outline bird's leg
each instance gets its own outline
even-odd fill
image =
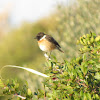
[[[44,55],[47,59],[48,57],[47,52],[45,52]]]
[[[50,59],[50,55],[48,56],[46,51],[44,55],[46,59],[47,57],[47,60],[52,60]],[[51,53],[50,52],[50,54],[51,54]]]
[[[47,52],[44,53],[45,58],[49,59],[49,55],[48,57]]]

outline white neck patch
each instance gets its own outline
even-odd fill
[[[45,34],[40,40],[44,39],[46,36]]]

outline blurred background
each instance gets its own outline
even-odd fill
[[[58,51],[53,51],[52,55],[56,56],[57,60],[60,61],[68,60],[69,61],[73,58],[78,56],[79,54],[79,50],[78,52],[79,47],[80,46],[76,45],[77,39],[84,34],[90,33],[90,31],[95,33],[100,36],[100,0],[0,0],[0,70],[3,66],[8,65],[14,65],[26,67],[42,72],[44,72],[46,59],[45,58],[42,51],[38,48],[37,42],[34,38],[38,32],[44,32],[51,35],[58,41],[62,48],[65,53],[63,54]],[[17,78],[18,79],[23,83],[25,82],[23,81],[27,81],[30,87],[33,91],[39,87],[41,83],[42,79],[36,75],[30,73],[20,69],[12,68],[6,68],[1,72],[2,76],[5,80],[13,78]]]

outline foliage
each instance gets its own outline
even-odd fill
[[[46,99],[53,100],[67,100],[65,99],[72,100],[99,100],[100,90],[100,36],[96,36],[96,34],[95,33],[92,33],[84,35],[77,41],[77,43],[82,45],[83,47],[79,49],[81,56],[73,59],[69,62],[65,60],[63,63],[59,62],[58,63],[55,57],[55,61],[53,60],[50,61],[46,64],[47,68],[45,72],[50,76],[50,77],[44,80],[43,85],[44,83],[44,88],[43,90],[39,89],[33,94],[36,95],[37,99],[43,99],[43,98],[46,100]],[[22,90],[18,89],[19,85],[14,81],[13,80],[11,84],[7,83],[5,88],[2,82],[0,82],[0,86],[4,88],[3,94],[18,94],[20,93],[18,92],[23,90],[23,87]],[[33,98],[33,95],[30,89],[26,88],[25,88],[23,92],[20,92],[21,97],[22,95],[28,98]]]
[[[98,94],[95,92],[98,92],[98,82],[100,74],[99,73],[100,65],[99,52],[100,54],[99,45],[99,36],[97,37],[92,33],[84,36],[80,38],[80,39],[77,43],[81,43],[84,47],[79,49],[80,53],[79,54],[78,49],[80,46],[76,46],[76,41],[81,35],[85,33],[86,34],[92,31],[98,35],[100,35],[100,22],[99,24],[100,16],[99,10],[100,8],[100,0],[77,0],[77,2],[70,6],[59,5],[55,13],[45,18],[33,23],[24,23],[21,27],[11,30],[7,36],[0,41],[0,68],[4,66],[9,64],[12,65],[17,65],[30,67],[39,71],[43,71],[42,65],[45,60],[43,56],[43,53],[40,51],[34,38],[37,33],[41,31],[51,35],[58,41],[62,48],[65,53],[64,54],[54,51],[56,58],[52,56],[55,60],[52,61],[48,63],[47,68],[50,67],[50,69],[45,71],[50,74],[51,78],[44,82],[46,86],[43,87],[46,89],[45,91],[40,90],[35,93],[38,97],[38,98],[43,97],[45,97],[45,93],[48,99],[51,92],[52,94],[51,98],[55,98],[54,94],[60,96],[60,95],[61,94],[56,94],[61,92],[63,93],[61,95],[65,94],[67,95],[66,97],[71,99],[79,97],[80,100],[80,98],[86,100],[85,98],[90,94],[91,99],[92,98],[98,98]],[[39,78],[35,77],[33,81],[33,76],[31,75],[27,75],[27,73],[20,73],[20,71],[17,71],[18,75],[22,76],[26,75],[25,80],[31,81],[29,86],[34,86],[36,87],[35,82]],[[12,76],[16,77],[16,72],[15,74],[16,70],[10,69],[11,70],[5,69],[10,73],[5,73],[7,77],[6,78],[11,75],[12,78]],[[65,90],[70,90],[71,92],[67,94],[63,92],[63,87],[68,88]],[[51,87],[51,91],[49,91],[49,88],[47,89],[47,85]],[[57,85],[55,83],[59,82],[63,84]],[[62,61],[65,60],[65,62],[63,63],[57,63]],[[74,59],[70,61],[74,56],[76,57]],[[83,98],[78,95],[84,95]],[[13,73],[14,71],[15,75],[12,75],[12,71]],[[62,86],[62,91],[59,90]],[[69,88],[65,87],[66,84]],[[68,78],[67,81],[66,80],[65,82],[66,78]],[[53,84],[50,84],[50,80],[51,82]],[[37,85],[39,82],[36,83]],[[4,30],[6,30],[5,27]],[[73,85],[74,83],[75,87]],[[55,74],[58,73],[60,74]],[[59,86],[62,85],[61,87]],[[49,94],[48,91],[50,92]]]
[[[64,64],[59,64],[56,62],[51,62],[51,65],[49,66],[49,70],[45,71],[48,73],[50,73],[50,78],[45,81],[44,84],[49,89],[46,89],[44,93],[46,93],[46,97],[52,100],[66,100],[66,98],[72,100],[99,100],[100,90],[99,91],[100,87],[100,36],[96,37],[97,36],[93,33],[85,35],[82,37],[79,38],[81,39],[77,42],[80,43],[83,45],[83,48],[80,49],[80,51],[82,54],[82,56],[75,58],[70,62],[65,61]],[[41,92],[39,92],[38,96],[41,95]]]
[[[2,90],[3,96],[14,94],[13,95],[13,96],[7,99],[10,100],[11,100],[15,98],[16,100],[16,97],[19,98],[29,100],[34,97],[33,96],[33,95],[31,91],[28,87],[28,85],[24,83],[24,84],[21,88],[20,85],[22,84],[18,84],[20,83],[16,80],[9,81],[8,79],[5,85],[0,79],[0,87],[4,87],[2,88],[3,92]],[[21,96],[22,95],[24,96]],[[20,99],[18,99],[18,100],[19,100]]]
[[[80,53],[82,54],[80,57],[72,59],[71,62],[64,61],[64,63],[59,63],[51,61],[47,67],[46,73],[50,75],[50,78],[46,79],[44,83],[45,87],[45,91],[38,91],[37,96],[39,97],[37,98],[42,98],[45,92],[45,97],[51,100],[67,100],[65,99],[72,100],[99,100],[100,90],[100,36],[96,37],[97,36],[93,33],[85,35],[82,37],[79,38],[81,39],[77,42],[84,46],[80,49]]]

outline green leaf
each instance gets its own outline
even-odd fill
[[[83,61],[87,60],[86,59],[86,54],[83,54]]]
[[[15,89],[19,87],[19,83],[17,83],[14,87]]]
[[[85,39],[83,39],[84,44],[87,45],[87,40]]]
[[[66,86],[67,92],[68,94],[72,94],[73,92],[73,88],[70,86]]]
[[[90,40],[91,43],[95,42],[94,41],[93,35]]]
[[[90,38],[91,36],[91,34],[87,34],[87,37]]]
[[[90,93],[87,93],[87,96],[88,100],[92,100],[91,95]]]
[[[96,37],[95,39],[96,43],[98,41],[100,41],[100,36]]]
[[[28,89],[28,95],[31,95],[32,93],[30,89]]]
[[[96,67],[99,68],[100,68],[100,64],[97,64]]]
[[[100,96],[98,94],[94,94],[96,95],[96,99],[100,100],[98,99],[100,99]]]
[[[87,98],[87,94],[85,92],[84,94],[84,100],[89,100]]]
[[[97,72],[95,76],[96,79],[100,80],[100,72]]]
[[[84,93],[82,89],[80,92],[80,96],[83,97],[84,94],[82,93]]]
[[[90,64],[94,64],[96,62],[93,60],[89,60],[88,63]]]

